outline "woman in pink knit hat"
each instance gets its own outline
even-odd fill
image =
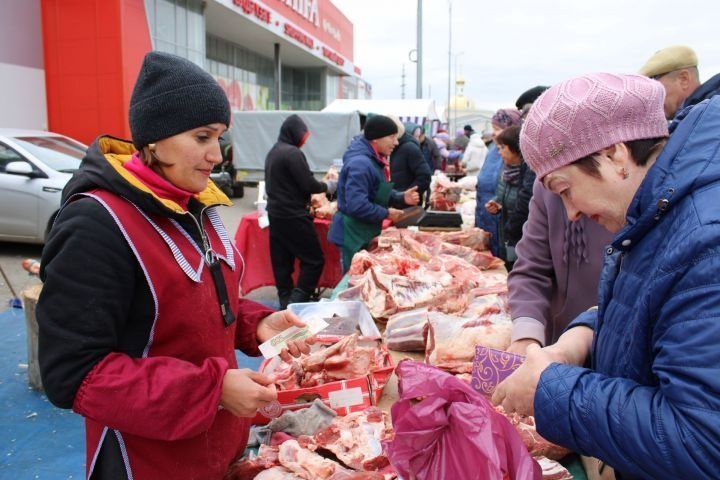
[[[720,468],[720,288],[717,275],[720,263],[720,95],[699,104],[691,110],[670,137],[663,111],[664,89],[658,81],[634,75],[591,74],[563,82],[546,91],[533,106],[521,132],[521,148],[525,159],[546,188],[561,197],[571,221],[585,215],[616,234],[606,251],[599,289],[598,307],[578,316],[553,346],[529,345],[525,363],[494,391],[493,401],[511,411],[535,415],[538,432],[549,440],[584,455],[593,456],[615,468],[618,478],[716,478]]]

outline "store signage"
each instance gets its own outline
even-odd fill
[[[285,34],[303,44],[309,48],[313,48],[314,44],[313,39],[301,31],[286,22],[284,25],[284,32]]]
[[[322,24],[323,30],[335,39],[336,41],[341,42],[342,38],[340,30],[333,25],[329,20],[323,18]]]
[[[255,1],[251,0],[233,0],[233,4],[239,7],[243,10],[245,14],[249,15],[253,15],[263,22],[270,24],[271,22],[271,11],[265,8]]]
[[[286,5],[302,16],[317,27],[320,27],[320,21],[318,7],[319,0],[278,0]]]
[[[322,54],[331,61],[340,66],[344,65],[345,61],[341,56],[326,47],[322,47]]]

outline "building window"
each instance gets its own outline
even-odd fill
[[[274,69],[272,60],[261,56],[239,45],[212,35],[207,35],[207,70],[214,75],[227,94],[233,110],[265,110],[274,108],[275,103],[273,87],[274,83]]]
[[[203,2],[199,0],[144,0],[154,50],[172,53],[188,59],[205,68],[205,21],[203,11]]]

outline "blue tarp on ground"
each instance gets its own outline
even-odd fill
[[[15,307],[0,312],[0,479],[16,480],[33,479],[84,479],[85,449],[85,439],[83,418],[68,410],[58,409],[50,403],[45,395],[30,388],[27,375],[27,344],[24,311]],[[257,369],[262,358],[250,358],[238,352],[238,361],[241,368]]]
[[[27,373],[27,347],[25,329],[24,310],[12,308],[0,313],[0,381],[0,478],[17,480],[26,479],[80,479],[84,477],[85,449],[83,418],[67,410],[55,408],[42,393],[34,391],[29,387]]]

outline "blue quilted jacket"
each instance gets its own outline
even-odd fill
[[[478,175],[476,190],[476,199],[475,226],[482,229],[491,234],[490,241],[490,248],[493,255],[499,256],[501,252],[499,238],[499,221],[500,215],[494,215],[487,212],[485,205],[488,201],[496,197],[496,189],[503,165],[503,161],[496,146],[493,142],[490,146],[483,165]]]
[[[703,479],[720,477],[720,95],[697,105],[678,126],[638,190],[628,210],[628,223],[607,249],[599,289],[599,311],[581,315],[570,326],[587,325],[595,330],[591,369],[553,364],[542,373],[534,401],[538,431],[547,439],[586,455],[595,456],[614,467],[622,479]]]
[[[380,184],[385,181],[383,169],[376,157],[376,152],[370,144],[362,135],[358,135],[351,142],[343,157],[343,166],[339,175],[337,190],[338,211],[334,216],[328,236],[329,240],[339,246],[344,245],[344,216],[347,215],[363,222],[380,225],[388,214],[388,209],[374,203]],[[389,206],[402,209],[405,205],[403,199],[405,193],[392,190],[389,201]]]

